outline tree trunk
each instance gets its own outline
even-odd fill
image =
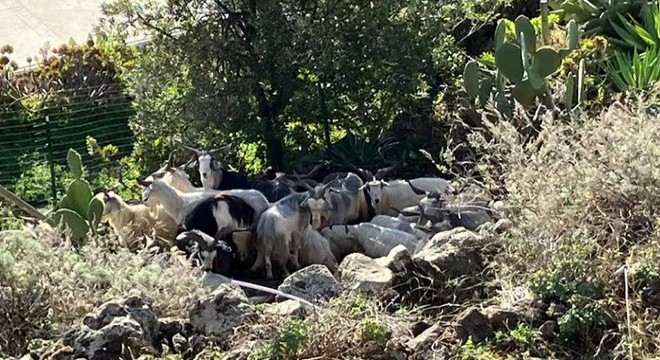
[[[317,83],[318,93],[319,95],[320,111],[323,123],[324,131],[324,138],[326,150],[326,154],[328,152],[331,144],[330,137],[330,133],[329,116],[325,96],[325,92],[322,85],[320,81]]]
[[[264,123],[264,135],[270,166],[276,171],[282,171],[284,167],[283,152],[283,142],[279,132],[275,125],[275,120],[271,113],[261,118]]]

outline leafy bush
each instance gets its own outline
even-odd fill
[[[0,318],[7,316],[10,326],[0,326],[0,342],[11,339],[12,349],[4,348],[2,352],[23,353],[29,340],[35,337],[47,339],[60,335],[86,314],[104,302],[112,299],[134,295],[140,296],[152,306],[157,316],[185,317],[193,299],[205,293],[196,276],[196,272],[169,254],[132,253],[114,244],[112,239],[96,236],[92,237],[89,244],[75,251],[68,240],[63,242],[58,231],[51,234],[41,234],[35,239],[21,232],[6,233],[0,241],[0,269],[1,285]],[[9,334],[16,329],[23,329],[19,336]]]
[[[278,331],[274,339],[266,346],[258,351],[251,354],[247,360],[262,360],[271,359],[275,360],[294,359],[303,351],[307,340],[307,330],[303,321],[296,319],[290,319],[284,323],[282,327]]]
[[[644,246],[656,237],[656,220],[660,206],[660,170],[654,165],[660,153],[660,147],[656,140],[660,134],[660,124],[638,99],[628,99],[629,107],[617,102],[599,116],[557,120],[548,115],[541,118],[541,132],[533,139],[522,137],[511,123],[525,123],[525,114],[517,114],[524,118],[494,123],[486,121],[489,138],[475,136],[472,143],[484,151],[480,168],[490,188],[503,187],[508,194],[507,203],[511,219],[516,226],[507,234],[505,242],[506,253],[502,255],[500,276],[505,283],[531,286],[545,302],[565,300],[570,311],[561,318],[563,338],[577,340],[571,344],[585,352],[594,351],[613,322],[626,323],[626,303],[621,278],[612,276],[635,245]],[[650,335],[635,333],[633,341],[638,345],[636,356],[642,358],[653,353],[655,339]],[[630,311],[638,326],[656,326],[656,320],[646,316],[644,306],[633,301]],[[616,347],[614,339],[608,338],[608,347]]]

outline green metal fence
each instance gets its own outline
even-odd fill
[[[127,123],[133,112],[130,99],[121,90],[98,87],[72,90],[58,93],[56,99],[43,102],[49,105],[40,106],[38,110],[30,110],[29,99],[21,99],[8,104],[0,104],[0,183],[26,201],[35,206],[45,206],[58,200],[63,190],[63,181],[69,172],[66,162],[66,156],[69,148],[74,148],[82,155],[87,177],[93,180],[105,166],[88,153],[86,138],[92,136],[100,146],[111,144],[118,148],[117,158],[128,155],[132,152],[134,137]]]

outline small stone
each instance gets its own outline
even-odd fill
[[[483,310],[488,318],[493,329],[498,330],[503,330],[509,328],[514,328],[516,324],[522,321],[523,316],[510,309],[504,309],[500,307],[496,306],[491,306]]]
[[[554,337],[558,330],[558,325],[555,321],[549,320],[542,324],[540,328],[539,329],[543,338],[546,340],[551,341]]]
[[[241,289],[231,285],[221,285],[211,294],[198,301],[190,312],[190,322],[196,330],[205,335],[210,335],[219,336],[242,324],[245,319],[254,315],[255,313],[253,308],[245,294]]]
[[[311,302],[325,301],[338,296],[341,292],[341,287],[337,281],[330,272],[326,266],[316,264],[311,265],[299,270],[287,277],[284,281],[278,288],[279,291],[298,297]],[[279,301],[284,300],[284,298],[278,295],[275,300]]]
[[[376,260],[359,253],[355,253],[347,256],[342,262],[337,271],[337,277],[343,286],[352,292],[364,294],[381,294],[392,286],[394,278],[393,272],[385,266],[379,264]]]
[[[494,334],[494,332],[487,317],[475,308],[469,308],[459,315],[456,320],[456,324],[454,329],[458,338],[463,341],[465,341],[470,338],[477,343],[482,342]]]
[[[272,315],[287,317],[299,316],[303,316],[305,312],[303,306],[300,302],[293,300],[286,300],[278,303],[268,304],[264,307],[264,313]]]
[[[442,328],[439,324],[435,324],[422,332],[414,338],[410,340],[406,343],[406,347],[413,353],[418,353],[424,350],[429,349],[442,333]]]

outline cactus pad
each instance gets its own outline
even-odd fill
[[[475,99],[479,94],[479,69],[476,61],[470,61],[465,65],[463,76],[464,86],[470,98]]]
[[[89,228],[86,222],[80,215],[73,211],[69,209],[60,209],[51,215],[52,220],[57,224],[63,226],[71,231],[73,240],[79,241],[85,238]]]
[[[82,160],[80,154],[73,149],[69,149],[67,156],[67,161],[70,169],[76,179],[81,179],[82,177],[83,169],[82,164]]]
[[[510,43],[504,43],[495,53],[497,69],[510,81],[516,83],[522,80],[524,73],[520,46]]]
[[[104,204],[99,198],[94,197],[90,200],[88,208],[87,218],[93,231],[95,231],[99,224],[104,211]]]
[[[90,186],[88,182],[84,180],[76,179],[71,182],[67,189],[67,208],[79,214],[83,219],[87,218],[89,204],[92,198],[92,194]]]
[[[520,42],[524,41],[525,46],[527,50],[530,54],[534,53],[536,49],[536,35],[534,27],[531,22],[527,17],[521,15],[516,18],[515,23],[516,35]],[[522,32],[524,35],[524,40],[520,37]]]
[[[499,19],[501,20],[498,20],[495,32],[495,51],[497,51],[502,44],[504,44],[506,36],[506,25],[504,19]]]
[[[543,47],[538,49],[534,55],[532,60],[533,64],[532,65],[540,77],[545,77],[553,73],[558,69],[561,64],[562,58],[560,54],[556,51],[550,47]]]
[[[532,86],[529,80],[524,81],[519,83],[513,88],[512,92],[512,96],[520,103],[525,106],[531,106],[535,105],[535,101],[538,95],[538,91]]]

